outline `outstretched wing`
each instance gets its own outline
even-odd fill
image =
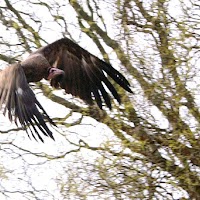
[[[116,90],[110,82],[105,74],[109,75],[111,78],[123,88],[131,93],[130,85],[123,75],[116,70],[109,64],[99,59],[82,48],[78,45],[67,38],[64,38],[53,43],[41,48],[33,54],[39,53],[43,55],[47,59],[49,63],[52,67],[56,67],[65,71],[65,77],[57,77],[51,81],[51,85],[55,87],[59,87],[64,88],[66,92],[79,97],[91,105],[93,102],[93,95],[99,107],[102,108],[103,100],[105,103],[111,110],[111,103],[110,98],[105,88],[105,86],[108,88],[116,100],[120,103],[120,98]]]
[[[54,140],[52,133],[46,125],[44,120],[46,119],[53,125],[55,125],[36,98],[33,92],[30,88],[28,84],[23,70],[20,64],[14,64],[1,71],[0,72],[0,109],[3,108],[3,112],[4,116],[7,113],[10,121],[14,121],[17,126],[19,121],[23,128],[29,135],[29,131],[36,140],[34,133],[36,133],[39,139],[43,142],[42,138],[39,134],[41,131],[45,136],[49,136]]]

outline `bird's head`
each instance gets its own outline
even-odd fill
[[[63,70],[56,68],[52,67],[48,69],[48,73],[47,80],[57,79],[58,77],[61,78],[63,77],[65,73],[64,72]]]
[[[63,70],[56,68],[52,67],[48,69],[48,75],[46,79],[49,80],[50,80],[51,87],[52,85],[54,88],[58,88],[62,85],[61,84],[64,80],[65,72]]]

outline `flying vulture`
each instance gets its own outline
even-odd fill
[[[32,134],[33,137],[37,140],[34,134],[35,132],[38,138],[43,141],[42,137],[38,134],[41,132],[46,136],[50,136],[54,140],[52,133],[47,126],[45,122],[46,120],[53,125],[55,125],[36,98],[28,83],[33,82],[37,82],[44,78],[45,79],[50,81],[52,87],[64,89],[66,93],[68,93],[78,97],[87,103],[92,104],[94,99],[101,110],[104,102],[111,110],[111,102],[105,86],[109,89],[115,99],[120,103],[120,98],[116,90],[108,79],[106,74],[127,91],[131,93],[130,85],[124,76],[109,64],[101,60],[84,49],[66,37],[37,50],[29,55],[28,58],[20,63],[13,64],[0,71],[0,109],[3,109],[3,115],[7,113],[10,120],[15,122],[17,126],[19,122],[24,130]]]

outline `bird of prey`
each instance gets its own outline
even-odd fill
[[[38,132],[42,132],[45,136],[49,136],[54,140],[52,133],[47,126],[45,122],[46,120],[53,125],[56,125],[54,123],[37,100],[33,92],[29,86],[29,82],[37,82],[44,78],[45,79],[50,81],[52,87],[64,89],[66,93],[72,94],[74,96],[78,97],[87,103],[92,105],[95,100],[101,110],[104,103],[111,109],[111,101],[109,96],[105,87],[110,91],[115,99],[120,103],[120,97],[116,90],[107,77],[107,76],[111,77],[114,81],[127,91],[131,93],[130,85],[124,76],[109,64],[98,58],[87,51],[74,42],[67,38],[63,38],[45,46],[40,48],[36,51],[30,54],[26,59],[19,63],[13,64],[0,71],[0,109],[3,109],[3,115],[7,113],[10,121],[14,121],[18,126],[18,121],[24,130],[29,130],[35,139],[37,140],[34,134],[35,133],[40,140],[44,141]]]

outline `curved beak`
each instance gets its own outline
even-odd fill
[[[49,73],[47,79],[48,80],[50,80],[60,75],[64,75],[65,73],[63,70],[56,68],[53,67],[49,69]]]

